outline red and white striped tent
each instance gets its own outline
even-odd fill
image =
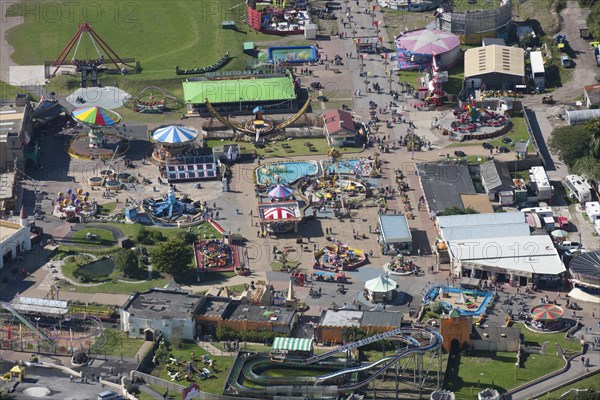
[[[261,222],[291,221],[297,221],[301,219],[301,213],[299,205],[297,201],[282,202],[264,203],[258,203],[258,210]]]

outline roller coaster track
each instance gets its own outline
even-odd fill
[[[29,328],[38,334],[39,337],[45,340],[52,341],[50,338],[43,333],[28,319],[17,311],[10,303],[2,302],[0,300],[0,306],[7,310],[11,313],[24,324]]]
[[[205,105],[210,113],[219,121],[224,125],[229,127],[235,131],[239,131],[249,135],[255,136],[256,132],[255,131],[247,129],[243,126],[238,124],[233,123],[226,118],[221,115],[207,99],[205,99]],[[275,126],[272,131],[282,130],[296,121],[302,116],[304,115],[310,105],[311,99],[309,96],[307,100],[299,111],[291,117],[285,121]]]
[[[377,361],[371,364],[360,366],[339,371],[326,375],[318,377],[317,383],[339,376],[351,373],[355,373],[365,371],[385,363],[384,365],[369,376],[361,381],[351,384],[340,386],[338,386],[338,391],[343,392],[358,389],[369,384],[372,380],[405,357],[414,353],[421,353],[438,348],[442,343],[443,339],[438,332],[422,330],[427,332],[430,336],[430,340],[428,344],[409,348],[394,355]]]
[[[419,344],[415,339],[410,336],[410,333],[414,333],[416,330],[420,331],[424,331],[426,330],[415,328],[397,328],[392,330],[362,339],[358,341],[349,343],[335,348],[324,353],[318,354],[309,358],[305,362],[305,364],[310,364],[330,357],[336,354],[341,353],[367,345],[387,338],[399,336],[406,340],[409,340],[414,346],[419,346]]]

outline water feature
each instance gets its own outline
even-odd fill
[[[329,173],[337,172],[341,174],[349,175],[353,175],[357,172],[362,176],[369,176],[372,169],[371,161],[363,159],[348,159],[337,162],[337,167],[332,164],[328,161],[321,162],[328,166],[327,167],[326,172]]]
[[[469,308],[469,304],[462,304],[459,306],[455,303],[455,307],[459,309],[462,315],[467,315],[478,316],[485,313],[486,309],[492,300],[493,298],[493,293],[476,290],[471,290],[445,286],[435,285],[427,289],[423,297],[423,303],[427,304],[431,302],[437,301],[441,302],[445,311],[452,310],[453,306],[440,297],[440,289],[445,293],[456,295],[462,294],[468,297],[473,297],[482,298],[481,303],[475,308]]]
[[[116,267],[114,261],[110,258],[104,258],[97,260],[85,265],[78,268],[78,271],[85,273],[89,275],[98,276],[104,276],[109,275],[113,272]]]
[[[278,184],[291,184],[305,176],[314,176],[318,174],[320,170],[319,165],[316,161],[310,161],[306,162],[282,162],[265,164],[256,169],[256,183],[265,185]]]

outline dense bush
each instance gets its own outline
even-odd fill
[[[221,341],[228,340],[236,340],[259,343],[272,343],[276,337],[282,337],[289,336],[279,332],[250,330],[237,332],[228,327],[224,326],[220,326],[216,328],[215,335],[217,339]]]

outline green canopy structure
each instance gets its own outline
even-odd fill
[[[272,349],[275,351],[298,351],[311,352],[313,348],[313,339],[297,338],[276,337],[274,340]]]
[[[233,79],[209,80],[183,82],[184,101],[188,104],[199,104],[204,103],[207,98],[210,103],[231,103],[273,101],[284,101],[296,99],[296,95],[293,80],[291,76],[283,77],[261,78]]]

